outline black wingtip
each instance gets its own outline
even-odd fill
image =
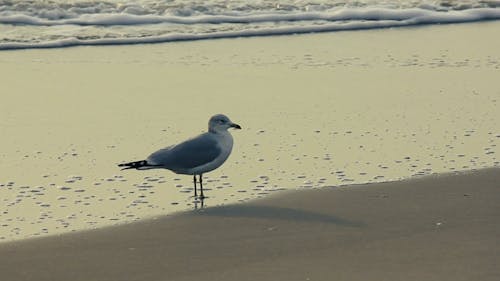
[[[118,164],[118,167],[126,167],[122,169],[120,170],[133,169],[137,169],[141,167],[148,166],[148,164],[146,160],[140,160],[142,161],[138,161],[126,163]]]

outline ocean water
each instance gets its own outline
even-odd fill
[[[458,23],[500,19],[500,1],[493,0],[437,1],[424,0],[404,1],[392,0],[382,1],[362,0],[358,1],[294,0],[277,1],[263,0],[258,1],[186,0],[56,0],[47,1],[0,0],[0,50],[35,48],[53,48],[84,45],[105,45],[153,43],[252,36],[263,36],[348,30],[371,29],[429,24]]]

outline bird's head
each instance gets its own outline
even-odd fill
[[[209,121],[209,131],[212,132],[222,132],[226,131],[230,128],[241,129],[241,128],[238,124],[234,123],[226,116],[222,114],[219,114],[212,116]]]

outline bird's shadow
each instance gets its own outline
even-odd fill
[[[232,217],[239,218],[237,217],[264,219],[275,219],[288,221],[305,222],[315,222],[333,224],[348,227],[361,227],[365,225],[360,222],[351,221],[337,216],[304,210],[291,208],[256,205],[245,205],[235,205],[211,207],[198,210],[200,215],[227,217]]]

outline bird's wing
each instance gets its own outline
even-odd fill
[[[195,138],[190,139],[177,145],[162,149],[155,152],[148,157],[147,162],[153,165],[160,165],[168,169],[175,171],[190,169],[213,161],[220,155],[221,149],[215,137],[210,133],[205,133]]]

